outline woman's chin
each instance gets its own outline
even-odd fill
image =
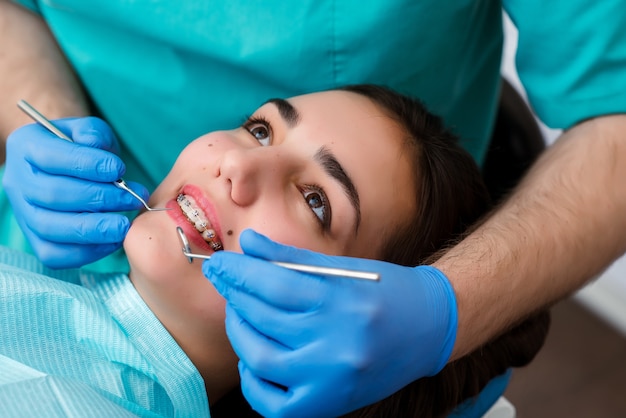
[[[124,241],[124,247],[131,269],[130,273],[132,281],[145,280],[155,282],[165,282],[170,280],[187,269],[189,264],[186,257],[182,254],[180,244],[176,243],[177,237],[174,227],[165,229],[162,223],[157,224],[154,219],[149,219],[153,214],[147,213],[135,219]]]

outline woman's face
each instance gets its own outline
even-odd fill
[[[196,326],[198,330],[210,322],[223,332],[224,302],[201,272],[200,259],[191,264],[182,253],[176,227],[180,226],[185,231],[194,252],[210,254],[216,250],[241,251],[237,238],[244,229],[251,228],[278,242],[330,254],[376,259],[387,236],[408,222],[415,210],[413,177],[408,154],[403,147],[403,131],[368,99],[350,92],[331,91],[300,96],[286,100],[272,100],[262,106],[239,129],[209,133],[195,140],[183,150],[169,174],[150,197],[151,206],[166,206],[173,209],[166,212],[143,212],[133,223],[124,244],[130,262],[132,281],[151,308],[184,348],[176,331]]]

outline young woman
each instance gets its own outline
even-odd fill
[[[279,242],[325,253],[379,259],[411,266],[426,262],[457,238],[487,210],[488,198],[477,167],[442,124],[418,102],[381,87],[353,86],[342,89],[268,101],[236,130],[207,133],[187,146],[149,201],[152,206],[167,206],[171,211],[141,214],[135,219],[123,244],[131,267],[129,275],[47,270],[25,255],[5,250],[0,253],[5,265],[0,270],[0,369],[4,378],[0,376],[0,400],[20,414],[35,412],[44,403],[83,414],[95,405],[138,414],[201,416],[238,385],[237,360],[224,331],[224,301],[201,272],[201,262],[189,264],[181,249],[175,227],[182,227],[196,252],[239,251],[239,234],[249,227]],[[478,393],[490,379],[531,360],[545,338],[546,318],[509,333],[480,352],[451,364],[434,377],[417,381],[385,400],[356,412],[357,416],[438,416]],[[80,396],[96,396],[99,402],[80,403]],[[24,393],[39,402],[24,404]]]

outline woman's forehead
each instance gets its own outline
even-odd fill
[[[325,115],[334,115],[338,117],[354,117],[381,116],[383,113],[378,106],[370,99],[362,95],[352,92],[340,90],[330,90],[332,91],[319,92],[296,96],[286,100],[302,113],[310,113],[310,117]]]

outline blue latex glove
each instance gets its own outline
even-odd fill
[[[447,278],[437,269],[427,266],[411,268],[373,260],[328,256],[278,244],[248,229],[241,234],[240,243],[244,253],[219,252],[203,263],[203,272],[226,299],[226,332],[239,359],[242,393],[254,409],[264,416],[292,416],[296,417],[337,416],[383,399],[416,379],[435,374],[448,362],[456,337],[457,311],[455,295]],[[382,276],[379,282],[319,276],[291,271],[266,262],[262,259],[301,263],[379,272]]]
[[[8,137],[6,164],[3,184],[19,224],[35,253],[43,263],[53,268],[64,268],[80,266],[102,258],[120,247],[131,223],[125,215],[107,212],[139,209],[142,205],[128,193],[116,187],[111,183],[123,175],[126,167],[118,156],[119,145],[109,125],[96,117],[56,120],[54,124],[76,142],[72,143],[58,138],[37,124],[26,125],[16,130]],[[140,195],[147,197],[147,191],[143,186],[128,182],[129,186]]]

